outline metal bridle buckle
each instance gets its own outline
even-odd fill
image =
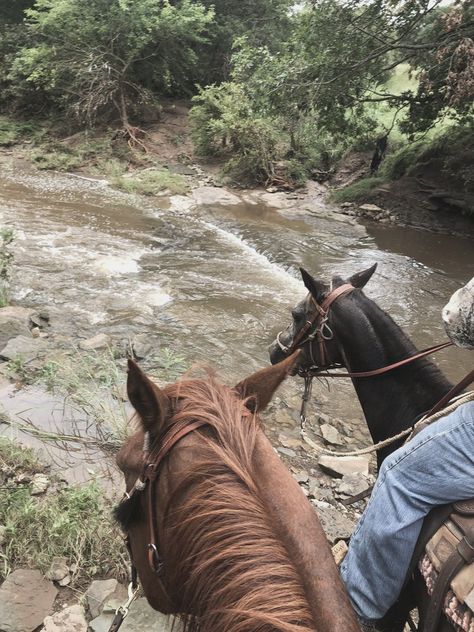
[[[153,566],[153,570],[158,576],[162,572],[164,564],[159,555],[156,545],[152,543],[148,543],[148,549],[153,552],[152,553]]]

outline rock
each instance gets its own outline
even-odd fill
[[[282,447],[278,447],[277,450],[280,453],[288,457],[296,457],[296,453],[294,450],[287,448]]]
[[[143,632],[146,630],[153,630],[153,632],[171,632],[173,627],[173,632],[180,632],[182,626],[176,625],[172,626],[173,622],[173,618],[163,614],[151,608],[148,602],[145,598],[140,598],[135,601],[130,609],[129,614],[122,625],[120,632]]]
[[[127,590],[113,578],[108,580],[96,580],[91,583],[85,594],[86,601],[92,618],[98,617],[101,612],[104,602],[113,596],[119,599],[126,599]]]
[[[105,348],[110,345],[111,341],[110,336],[104,333],[101,333],[91,338],[84,340],[79,343],[79,348],[83,350],[96,350],[100,349]]]
[[[321,455],[318,461],[318,463],[322,470],[327,472],[333,476],[341,477],[347,474],[361,473],[367,475],[369,470],[369,456],[352,456],[336,457],[329,455]]]
[[[280,434],[278,437],[279,443],[286,448],[295,449],[302,447],[302,443],[301,440],[294,438],[290,438],[283,434]]]
[[[354,203],[350,202],[344,202],[339,205],[341,209],[342,208],[352,208],[354,205]]]
[[[41,339],[35,339],[23,335],[19,335],[9,341],[5,347],[0,352],[0,357],[6,360],[11,360],[17,358],[21,358],[25,364],[35,359],[47,350],[47,343]]]
[[[53,581],[59,581],[63,579],[69,575],[69,568],[67,564],[67,558],[63,557],[54,557],[51,565],[49,570],[46,574],[47,578]]]
[[[39,327],[36,326],[31,329],[31,334],[33,338],[39,338],[41,334],[41,331]]]
[[[196,173],[195,169],[189,166],[181,164],[169,164],[168,167],[169,172],[171,173],[188,176],[194,176],[197,174]]]
[[[37,314],[34,309],[15,305],[12,305],[0,308],[0,319],[4,318],[8,318],[22,323],[25,327],[29,328],[34,318]]]
[[[0,309],[0,349],[3,349],[7,345],[8,341],[19,336],[30,337],[30,332],[26,324],[25,324],[20,320],[2,314]]]
[[[135,357],[139,360],[145,358],[153,352],[153,346],[150,340],[149,334],[143,333],[135,336],[132,341],[132,346]]]
[[[68,586],[71,583],[72,579],[70,574],[67,575],[67,576],[62,579],[58,581],[58,585],[62,587]]]
[[[332,548],[332,552],[336,565],[340,566],[346,555],[348,551],[347,543],[343,540],[339,540]]]
[[[329,424],[325,423],[320,425],[320,429],[323,439],[328,443],[334,445],[343,445],[344,443],[342,436],[336,428]]]
[[[307,473],[303,470],[296,470],[293,474],[293,476],[297,482],[301,485],[302,484],[308,483],[309,477]]]
[[[277,193],[279,191],[278,187],[274,186],[270,186],[266,188],[266,191],[269,193]]]
[[[92,632],[108,632],[110,628],[112,622],[114,618],[113,612],[108,614],[102,614],[97,617],[93,619],[89,622],[89,630]],[[123,630],[123,627],[120,629]]]
[[[61,611],[49,616],[44,619],[44,632],[87,632],[88,626],[83,608],[78,604],[76,604],[65,608]]]
[[[48,488],[50,484],[50,479],[46,475],[41,473],[38,473],[34,475],[32,480],[31,495],[39,495],[45,493]]]
[[[241,203],[241,198],[230,192],[217,187],[204,186],[193,190],[192,195],[198,205],[236,205]]]
[[[384,210],[378,206],[374,204],[363,204],[358,207],[360,211],[364,212],[365,214],[372,215],[378,214]]]
[[[58,591],[52,582],[42,577],[40,571],[36,570],[19,569],[10,574],[6,579],[0,589],[0,631],[5,632],[32,632],[42,624],[44,620],[52,611],[52,607]]]
[[[348,539],[351,535],[355,524],[345,516],[341,514],[338,510],[327,503],[322,503],[317,501],[312,503],[316,506],[316,510],[322,526],[330,543],[333,544],[340,539]]]
[[[358,494],[366,490],[369,486],[368,480],[365,476],[361,474],[356,473],[354,474],[348,474],[344,475],[339,483],[336,487],[336,492],[338,495],[350,497]]]

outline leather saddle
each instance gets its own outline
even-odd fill
[[[424,621],[420,622],[420,632],[434,632],[443,612],[451,621],[455,628],[460,631],[469,630],[474,626],[474,498],[435,508],[426,516],[412,559],[407,579],[411,578],[417,567],[425,580],[428,593],[431,597]]]

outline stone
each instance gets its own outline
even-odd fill
[[[25,327],[29,328],[29,327],[33,321],[33,319],[37,314],[34,309],[15,305],[10,305],[0,309],[0,319],[5,318],[16,320],[22,323]]]
[[[282,447],[278,447],[277,450],[279,453],[284,455],[288,457],[296,457],[296,453],[294,450],[287,448]]]
[[[19,335],[20,336],[10,339],[5,347],[0,352],[0,357],[6,360],[10,360],[18,358],[22,359],[25,364],[35,359],[46,351],[48,345],[43,339],[35,339],[30,336]]]
[[[96,350],[105,348],[110,345],[111,341],[110,335],[103,333],[97,335],[86,340],[81,341],[79,344],[79,348],[83,350]]]
[[[356,495],[366,490],[369,486],[368,480],[365,476],[361,474],[356,473],[354,474],[348,474],[344,475],[339,483],[336,487],[336,493],[341,496],[346,496],[348,497]]]
[[[0,631],[5,632],[32,632],[42,624],[46,616],[51,614],[54,601],[58,592],[53,583],[43,577],[39,570],[18,569],[11,573],[6,579],[0,589]]]
[[[202,205],[236,205],[241,203],[241,198],[229,191],[217,187],[203,186],[193,190],[192,195],[197,204]]]
[[[122,595],[126,599],[126,588],[120,584],[114,579],[110,579],[106,580],[94,580],[88,588],[85,594],[86,602],[92,618],[98,617],[101,612],[104,603],[113,596],[121,599]]]
[[[344,443],[342,436],[336,428],[329,424],[325,423],[320,425],[320,429],[322,436],[326,443],[334,445],[343,445]]]
[[[44,620],[44,632],[87,632],[88,625],[85,616],[84,609],[78,604],[76,604],[65,608],[61,611],[57,612],[51,616],[46,617]]]
[[[33,476],[32,480],[31,495],[40,495],[46,492],[50,484],[50,479],[46,475],[41,473],[38,473]]]
[[[279,442],[283,447],[292,449],[296,449],[302,447],[302,443],[301,440],[294,438],[287,437],[286,435],[282,434],[281,433],[278,437]]]
[[[154,632],[172,632],[179,632],[183,628],[179,625],[173,625],[173,618],[163,614],[151,608],[146,598],[139,598],[131,606],[129,614],[123,623],[120,632],[144,632],[146,629]]]
[[[297,470],[293,472],[293,476],[297,482],[301,485],[302,484],[308,483],[309,477],[307,473],[303,470]]]
[[[196,174],[196,170],[192,167],[186,165],[180,164],[169,164],[168,167],[169,172],[172,173],[187,176],[195,176]]]
[[[376,214],[380,214],[378,213],[383,212],[383,209],[378,206],[374,204],[370,204],[366,203],[368,204],[363,204],[358,207],[360,211],[362,211],[367,214],[371,215]]]
[[[329,455],[321,455],[318,461],[318,464],[322,470],[336,477],[342,477],[346,474],[353,474],[358,473],[367,475],[369,471],[369,456],[349,456],[337,457]]]
[[[67,564],[67,558],[63,557],[54,557],[52,562],[50,568],[46,574],[47,578],[53,581],[59,581],[63,579],[69,575],[69,568]]]
[[[348,551],[348,547],[345,540],[340,540],[331,548],[332,552],[336,565],[340,566],[346,555]]]
[[[57,582],[60,587],[64,587],[67,586],[71,583],[72,579],[70,574],[69,574],[62,579]]]
[[[4,315],[3,316],[0,311],[0,349],[3,349],[7,344],[9,340],[18,336],[30,337],[29,327],[20,320]]]
[[[39,327],[35,326],[31,329],[31,334],[33,338],[39,338],[41,334],[41,331]]]
[[[338,540],[343,539],[348,539],[351,535],[355,525],[350,519],[343,515],[334,507],[325,502],[315,501],[314,504],[322,526],[330,543],[333,544]]]
[[[140,360],[145,358],[153,352],[153,346],[150,340],[149,334],[143,333],[135,336],[132,341],[132,346],[134,354],[136,359]]]
[[[110,627],[112,622],[114,618],[114,613],[104,614],[104,613],[96,617],[89,622],[89,630],[92,632],[109,632]],[[123,630],[123,627],[120,629]]]

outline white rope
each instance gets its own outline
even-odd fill
[[[303,438],[313,449],[317,449],[320,453],[338,457],[347,456],[358,456],[372,453],[393,443],[411,434],[419,425],[424,424],[428,425],[445,416],[452,412],[463,404],[474,400],[474,391],[470,391],[453,399],[451,404],[445,408],[431,416],[421,418],[414,426],[403,431],[398,434],[371,446],[357,450],[345,452],[334,451],[319,447],[315,442],[305,436]]]

